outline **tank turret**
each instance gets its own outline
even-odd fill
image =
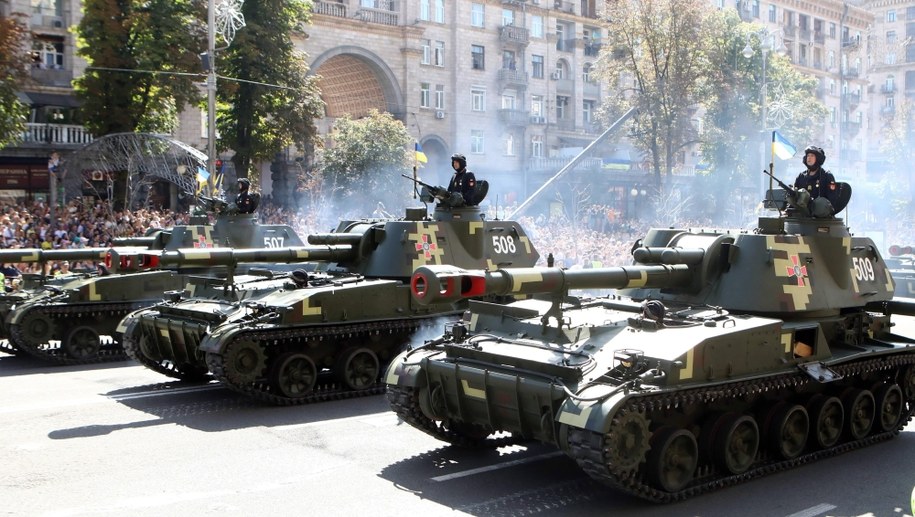
[[[126,359],[126,353],[114,334],[118,322],[129,312],[162,301],[165,292],[183,290],[190,275],[227,275],[235,273],[235,268],[217,267],[190,260],[183,266],[177,261],[169,262],[172,256],[185,257],[194,249],[233,248],[276,248],[303,247],[304,243],[288,225],[258,225],[255,214],[234,214],[225,209],[226,202],[208,197],[203,204],[214,215],[193,215],[189,224],[163,229],[152,229],[143,237],[115,238],[115,248],[51,250],[0,250],[0,259],[8,257],[10,263],[46,260],[88,260],[100,263],[101,274],[87,274],[62,280],[44,281],[11,297],[5,306],[0,298],[0,315],[9,338],[8,351],[24,351],[38,358],[57,364],[75,364]],[[163,263],[141,265],[142,250],[173,252]],[[103,340],[101,336],[113,336],[113,341]]]
[[[503,268],[484,272],[432,266],[418,268],[410,283],[416,303],[439,303],[490,294],[529,296],[505,305],[471,298],[462,319],[448,323],[440,337],[419,343],[393,359],[386,373],[387,396],[393,410],[407,423],[438,439],[461,446],[497,446],[534,439],[557,446],[596,480],[635,496],[659,502],[675,501],[894,437],[915,414],[915,301],[893,298],[894,282],[872,240],[854,236],[830,211],[803,206],[783,191],[766,196],[780,216],[761,218],[755,231],[674,228],[654,229],[632,246],[632,265],[582,270],[551,268]],[[616,290],[601,297],[579,293],[585,289]]]
[[[153,370],[180,379],[197,379],[206,371],[234,390],[274,404],[294,404],[377,393],[385,389],[379,378],[386,364],[419,329],[435,325],[440,318],[461,313],[467,302],[418,304],[410,296],[410,277],[417,267],[451,264],[467,268],[527,267],[534,265],[539,257],[521,226],[513,221],[487,220],[476,206],[437,207],[430,218],[424,208],[409,208],[402,219],[366,219],[341,221],[333,232],[309,235],[308,244],[342,249],[338,252],[312,255],[294,274],[257,278],[241,276],[218,287],[212,279],[191,282],[185,292],[151,308],[130,313],[119,325],[129,355]]]
[[[914,247],[910,245],[891,245],[888,250],[890,255],[886,260],[896,284],[895,294],[902,297],[915,298],[915,254]]]

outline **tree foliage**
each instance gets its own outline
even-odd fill
[[[653,169],[656,188],[661,188],[662,173],[669,175],[675,164],[676,154],[694,139],[694,129],[690,121],[709,67],[703,42],[711,4],[705,0],[621,0],[608,3],[606,13],[610,25],[607,44],[598,61],[598,74],[612,85],[624,87],[624,97],[610,98],[606,107],[613,116],[634,105],[639,108],[638,130],[633,137],[635,146],[649,159]],[[626,94],[625,88],[631,86],[635,94]]]
[[[81,110],[85,125],[97,136],[113,133],[138,131],[167,132],[177,126],[177,114],[185,105],[200,100],[200,91],[195,83],[200,77],[167,74],[167,72],[200,73],[199,53],[205,49],[206,27],[199,22],[205,18],[205,3],[193,0],[84,0],[83,5],[84,16],[78,27],[78,54],[86,60],[89,66],[84,75],[74,81],[76,92],[83,102]],[[116,70],[136,70],[130,72]]]
[[[0,74],[4,79],[0,81],[0,148],[17,141],[24,130],[28,114],[28,106],[20,102],[16,94],[29,79],[28,68],[30,64],[29,57],[26,51],[29,32],[24,22],[24,15],[15,13],[7,17],[0,17]]]
[[[221,80],[217,91],[221,104],[217,119],[220,134],[219,149],[232,149],[235,153],[233,160],[238,176],[248,176],[253,162],[272,159],[276,153],[294,144],[301,149],[309,149],[316,134],[314,119],[323,116],[323,103],[320,98],[316,77],[309,77],[305,53],[296,49],[292,40],[293,34],[310,21],[311,2],[307,0],[246,0],[242,7],[245,23],[227,49],[219,56],[217,71],[238,81]]]
[[[337,198],[343,200],[356,196],[364,202],[396,199],[399,193],[410,192],[402,186],[405,181],[399,175],[408,172],[412,164],[412,155],[406,150],[413,140],[404,124],[390,114],[371,110],[367,116],[355,120],[347,116],[341,117],[335,123],[331,136],[333,144],[322,152],[320,162],[325,180],[334,186]]]

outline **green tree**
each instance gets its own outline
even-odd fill
[[[78,54],[86,59],[89,66],[84,75],[74,81],[77,94],[82,100],[81,113],[85,126],[97,136],[120,132],[168,132],[176,127],[178,113],[186,104],[198,102],[201,96],[199,88],[195,83],[200,77],[179,74],[200,73],[201,66],[198,54],[206,48],[206,27],[203,23],[205,3],[189,0],[84,0],[83,5],[84,16],[77,29]]]
[[[703,85],[700,96],[704,112],[701,136],[701,148],[704,159],[711,167],[713,177],[709,185],[718,189],[719,199],[726,194],[722,189],[730,185],[758,185],[760,171],[769,166],[771,133],[775,129],[802,149],[822,129],[818,121],[824,121],[828,109],[816,97],[817,78],[800,73],[786,56],[777,51],[778,44],[777,35],[771,38],[757,25],[742,22],[735,10],[713,10],[710,16],[706,50],[709,62],[708,79]],[[764,80],[766,87],[766,120],[764,125],[762,98]],[[747,45],[753,53],[748,57],[743,55]],[[766,72],[763,79],[763,58]]]
[[[246,0],[241,8],[246,22],[218,62],[217,71],[238,81],[221,80],[217,92],[222,105],[216,121],[220,134],[219,149],[232,149],[235,153],[232,159],[239,177],[248,176],[253,162],[272,160],[275,154],[294,144],[302,150],[310,149],[316,133],[314,119],[323,116],[323,103],[320,98],[316,77],[309,77],[305,53],[295,49],[292,37],[305,24],[309,22],[312,3],[308,0]]]
[[[389,201],[404,198],[409,189],[403,187],[404,181],[398,176],[409,170],[412,165],[412,153],[406,149],[413,141],[405,125],[390,114],[371,110],[367,116],[355,120],[346,115],[337,120],[331,134],[333,145],[321,152],[320,163],[325,181],[331,185],[336,199],[344,201],[350,199],[361,201],[364,206],[366,202]]]
[[[676,154],[695,140],[691,120],[709,67],[704,44],[710,3],[706,0],[620,0],[608,3],[606,13],[610,24],[606,46],[599,57],[598,74],[610,84],[623,87],[625,96],[609,98],[604,108],[612,117],[633,106],[639,107],[638,130],[633,136],[633,144],[650,160],[656,189],[662,187],[662,174],[669,175],[676,163]],[[625,89],[634,89],[636,93],[627,95]]]
[[[0,76],[5,77],[0,82],[0,148],[19,140],[24,130],[28,114],[28,107],[19,101],[16,94],[29,79],[28,68],[30,64],[28,53],[25,51],[29,32],[23,20],[25,15],[15,13],[7,17],[0,17]]]

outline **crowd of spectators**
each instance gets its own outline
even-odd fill
[[[74,200],[55,215],[42,201],[25,205],[0,205],[0,249],[26,248],[57,249],[112,246],[115,237],[143,236],[151,229],[187,224],[189,215],[160,209],[147,209],[114,211],[104,202],[89,204]],[[561,215],[520,216],[519,220],[541,255],[539,265],[545,265],[550,254],[555,265],[568,268],[613,266],[630,264],[632,243],[643,236],[651,225],[632,221],[596,224],[592,220],[572,221]],[[261,224],[290,224],[299,235],[333,230],[338,219],[317,216],[312,212],[284,209],[268,200],[257,211]],[[915,245],[915,232],[912,225],[894,223],[883,229],[884,247],[894,244]],[[89,262],[65,264],[70,270],[93,269],[97,265]],[[15,264],[20,272],[40,272],[40,264]],[[679,227],[709,227],[709,221],[683,221]],[[49,263],[47,272],[56,273],[66,266],[62,263]],[[511,213],[511,208],[501,209],[499,213]],[[9,271],[10,264],[5,264],[5,270]]]

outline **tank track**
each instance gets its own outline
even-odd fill
[[[128,359],[127,355],[120,344],[116,340],[109,343],[102,342],[98,353],[95,357],[80,359],[69,357],[59,344],[53,345],[46,343],[37,346],[29,344],[20,325],[10,325],[10,340],[14,346],[30,355],[51,363],[62,365],[69,365],[92,364],[104,362],[121,361]],[[51,319],[78,322],[80,318],[105,313],[113,317],[123,317],[140,306],[132,302],[120,303],[99,304],[87,305],[46,305],[27,309],[47,314]]]
[[[183,381],[200,381],[205,380],[211,377],[207,372],[189,372],[180,368],[172,362],[167,360],[159,361],[152,360],[143,354],[138,341],[129,336],[124,335],[122,345],[127,356],[144,366],[158,373]]]
[[[281,395],[275,392],[268,382],[256,382],[241,384],[232,381],[227,374],[224,354],[207,353],[206,360],[209,371],[216,379],[232,390],[271,404],[283,406],[299,405],[381,394],[385,392],[385,383],[378,380],[372,386],[358,390],[346,389],[335,383],[318,383],[311,392],[302,397],[292,398]],[[431,318],[385,321],[346,325],[291,329],[274,329],[262,330],[254,329],[240,333],[234,337],[234,342],[243,339],[256,341],[260,343],[270,342],[271,346],[294,345],[304,339],[319,339],[333,341],[337,339],[364,336],[368,337],[374,331],[414,331],[429,325],[442,315],[437,315]],[[383,375],[387,365],[381,362],[379,378]],[[391,350],[392,357],[400,350]]]
[[[754,466],[739,475],[722,475],[710,467],[700,464],[696,479],[681,491],[670,493],[648,485],[638,472],[612,468],[605,456],[604,435],[589,430],[575,429],[569,432],[569,455],[593,478],[608,486],[646,500],[659,503],[675,502],[718,489],[727,487],[769,474],[790,469],[798,466],[891,439],[903,429],[915,414],[915,401],[907,400],[897,428],[891,431],[876,433],[858,440],[839,443],[830,448],[806,453],[790,460],[773,460],[758,453]],[[812,381],[809,376],[798,373],[710,387],[632,397],[620,411],[651,412],[730,398],[742,398],[783,389],[797,387]],[[830,368],[846,378],[882,370],[889,370],[915,364],[915,355],[900,355],[834,366]]]
[[[469,436],[457,430],[450,429],[445,425],[428,418],[420,409],[418,398],[418,390],[389,384],[386,396],[392,408],[397,416],[408,424],[435,438],[460,447],[469,448],[494,448],[511,445],[525,441],[513,435],[481,438]]]

